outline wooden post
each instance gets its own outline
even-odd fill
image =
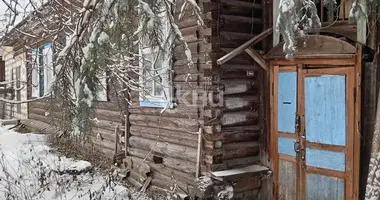
[[[129,110],[129,102],[130,98],[129,91],[128,89],[126,92],[126,97],[127,101],[125,106],[125,110],[124,123],[124,137],[125,153],[125,157],[129,156],[128,155],[129,149],[129,138],[130,132],[129,115],[130,115]]]
[[[198,135],[198,142],[197,157],[196,174],[196,178],[199,178],[200,172],[201,156],[202,147],[203,139],[203,129],[201,128],[199,128]]]

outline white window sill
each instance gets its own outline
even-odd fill
[[[169,102],[165,101],[152,101],[146,100],[144,101],[140,101],[140,107],[144,107],[159,108],[174,108],[174,103]]]

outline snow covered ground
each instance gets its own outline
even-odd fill
[[[38,134],[23,134],[8,130],[4,127],[0,127],[0,199],[21,200],[80,200],[95,200],[99,199],[110,200],[116,200],[121,199],[128,200],[132,199],[145,200],[151,199],[145,195],[123,186],[119,183],[112,181],[105,175],[93,168],[89,162],[80,160],[75,160],[61,156],[53,152],[51,148],[46,143],[46,136]]]

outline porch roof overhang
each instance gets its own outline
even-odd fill
[[[221,65],[227,62],[239,54],[245,51],[252,58],[258,63],[260,67],[262,67],[265,71],[269,72],[269,68],[265,60],[262,55],[251,47],[264,39],[268,36],[272,34],[273,30],[273,28],[269,28],[251,39],[235,49],[225,55],[217,60],[217,64]]]
[[[353,45],[345,41],[331,36],[323,35],[309,35],[304,38],[300,38],[296,39],[297,50],[294,54],[294,59],[319,58],[349,58],[354,56],[357,52],[357,48]],[[281,42],[276,46],[269,51],[264,57],[267,59],[285,59],[285,54],[283,51],[284,42]]]

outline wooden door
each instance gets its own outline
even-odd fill
[[[302,70],[302,87],[300,88],[302,103],[301,110],[300,153],[301,175],[301,187],[300,194],[308,200],[317,200],[332,199],[336,200],[353,199],[352,195],[353,169],[353,147],[354,143],[353,139],[354,123],[354,67],[343,67],[339,68],[312,69]]]
[[[274,66],[272,73],[272,107],[271,111],[272,117],[272,144],[274,169],[275,195],[279,200],[345,200],[352,199],[354,169],[353,156],[355,120],[354,106],[355,84],[354,67],[324,68],[312,68],[312,66],[296,65],[298,66]]]
[[[275,166],[274,172],[276,185],[278,194],[278,199],[283,200],[294,200],[299,196],[297,195],[300,181],[299,180],[299,171],[300,163],[295,149],[299,143],[299,132],[297,126],[297,111],[298,103],[297,105],[298,89],[298,75],[296,66],[291,66],[281,67],[275,66],[274,71],[274,93],[272,115],[275,116],[273,125],[274,135],[274,143],[272,143],[275,148],[275,152],[274,152],[276,159],[274,160]]]

